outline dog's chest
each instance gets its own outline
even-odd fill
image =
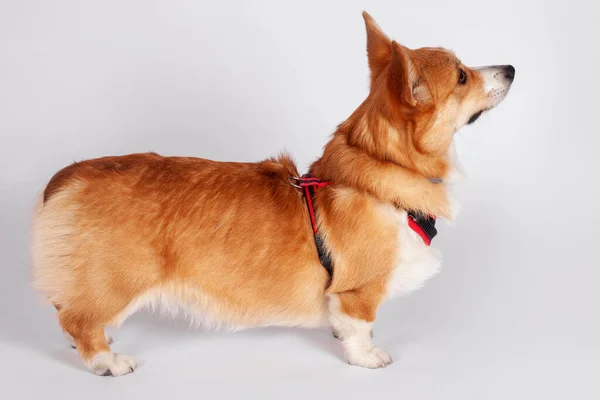
[[[420,236],[409,227],[407,218],[408,218],[406,211],[391,207],[385,211],[396,225],[396,232],[397,246],[392,275],[388,284],[388,296],[392,297],[398,295],[407,294],[422,287],[427,280],[439,271],[441,264],[441,255],[439,250],[426,245]]]

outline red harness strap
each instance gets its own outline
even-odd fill
[[[315,213],[315,208],[313,204],[313,198],[315,189],[324,187],[329,185],[331,182],[322,181],[318,179],[310,177],[311,176],[307,174],[298,179],[298,184],[303,190],[309,211],[309,213],[314,234],[318,234],[318,228]]]
[[[326,247],[322,235],[319,234],[316,215],[317,211],[314,201],[314,197],[317,189],[329,185],[329,182],[322,181],[313,177],[309,173],[300,178],[290,177],[289,180],[292,185],[302,190],[307,206],[313,231],[316,248],[320,262],[327,272],[331,281],[333,278],[333,264],[329,252]]]

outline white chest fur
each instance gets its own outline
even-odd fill
[[[399,210],[391,206],[386,206],[386,214],[396,223],[397,229],[397,249],[393,275],[388,284],[388,296],[391,297],[399,295],[407,294],[422,287],[426,281],[439,271],[441,264],[441,254],[439,250],[426,245],[423,241],[421,237],[408,226],[407,213],[403,210]]]

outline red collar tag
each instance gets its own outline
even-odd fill
[[[424,243],[429,247],[431,243],[431,239],[417,223],[414,219],[409,216],[408,217],[408,226],[421,237]]]
[[[427,246],[430,246],[432,240],[437,234],[437,230],[435,227],[436,217],[424,215],[411,212],[408,212],[407,220],[409,228],[419,235]]]

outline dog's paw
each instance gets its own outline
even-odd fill
[[[96,354],[89,364],[89,367],[95,374],[103,376],[122,376],[133,372],[137,367],[137,362],[132,358],[126,355],[111,353],[113,352],[103,352]]]
[[[375,347],[370,350],[364,351],[352,351],[347,354],[347,360],[349,364],[350,364],[367,368],[381,368],[386,366],[392,363],[391,357],[382,349]]]

